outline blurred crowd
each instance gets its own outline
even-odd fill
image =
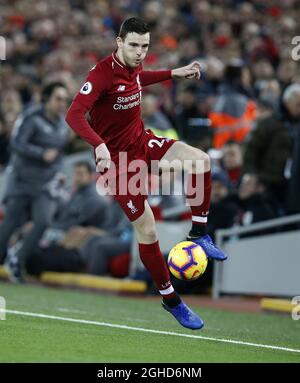
[[[202,76],[201,81],[191,80],[178,82],[170,81],[144,89],[142,110],[145,126],[158,134],[181,139],[210,153],[213,166],[212,201],[208,232],[213,236],[216,229],[249,224],[293,213],[300,212],[300,183],[298,175],[300,170],[300,66],[292,57],[292,38],[300,35],[300,3],[295,0],[255,0],[251,1],[235,0],[163,0],[122,0],[118,1],[100,0],[25,0],[0,0],[0,35],[6,38],[6,60],[1,62],[0,113],[0,176],[6,169],[14,150],[11,142],[13,129],[20,114],[42,101],[41,97],[44,86],[54,81],[64,83],[70,101],[80,87],[89,69],[99,60],[110,54],[116,48],[114,39],[123,20],[128,17],[138,15],[145,19],[151,29],[151,45],[144,64],[145,69],[175,68],[197,60],[201,62]],[[106,259],[114,258],[113,244],[117,235],[126,238],[121,253],[129,253],[131,229],[122,219],[122,214],[116,206],[115,216],[101,222],[69,221],[65,229],[54,227],[48,233],[55,241],[43,236],[43,245],[58,247],[63,253],[69,251],[70,263],[68,270],[85,270],[102,275],[108,272],[108,264],[97,264],[96,255],[101,247]],[[70,130],[68,140],[63,150],[66,155],[91,149]],[[85,183],[95,182],[89,164],[81,163],[74,169],[75,175],[79,168],[86,173]],[[185,202],[172,199],[159,201],[163,206],[174,207]],[[75,235],[71,230],[77,230],[75,237],[83,239],[74,246],[67,241]],[[14,238],[12,248],[16,249],[18,239]],[[102,235],[118,227],[114,234]],[[22,237],[28,226],[17,234]],[[109,212],[114,211],[109,204]]]

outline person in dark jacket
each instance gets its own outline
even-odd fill
[[[290,177],[287,188],[286,201],[286,209],[288,214],[293,214],[300,213],[300,175],[300,128],[295,133],[293,148],[292,161]]]
[[[7,170],[7,181],[4,201],[6,205],[4,221],[0,227],[0,256],[2,263],[6,253],[8,238],[20,224],[20,220],[30,213],[33,224],[32,230],[27,234],[22,246],[15,255],[14,259],[7,259],[6,265],[12,280],[21,282],[23,278],[22,268],[27,258],[42,236],[46,227],[50,225],[55,208],[55,200],[51,195],[51,186],[60,171],[62,166],[63,150],[68,141],[69,131],[63,117],[66,109],[68,94],[63,83],[56,82],[48,85],[43,89],[41,106],[33,107],[23,113],[17,120],[12,133],[11,142],[12,155]]]
[[[293,84],[286,88],[283,94],[281,101],[280,108],[269,117],[257,121],[256,126],[248,136],[245,143],[243,172],[250,172],[258,174],[259,176],[267,186],[272,195],[275,196],[282,206],[285,206],[285,202],[288,179],[290,175],[292,154],[293,152],[293,144],[296,134],[300,128],[300,84]]]
[[[234,225],[236,216],[238,212],[238,207],[231,195],[231,190],[232,186],[230,180],[228,176],[224,170],[216,170],[212,175],[212,184],[211,205],[210,209],[211,217],[208,224],[208,230],[209,234],[213,237],[215,236],[215,231],[219,229],[223,229],[232,227]]]
[[[274,203],[270,196],[267,193],[266,188],[263,182],[258,175],[254,174],[247,173],[243,175],[238,191],[238,198],[240,210],[238,216],[238,223],[241,225],[247,225],[258,222],[270,219],[276,218],[278,215],[276,203]]]
[[[0,110],[0,172],[7,165],[9,158],[9,133],[6,127],[6,124],[5,119]]]
[[[122,253],[129,253],[132,231],[130,222],[116,201],[110,201],[109,197],[97,194],[93,166],[87,161],[80,161],[75,163],[73,171],[74,183],[74,190],[69,199],[60,209],[51,225],[45,232],[38,245],[33,249],[26,263],[27,273],[38,276],[44,271],[67,272],[85,272],[97,275],[107,274],[109,261]],[[8,252],[12,255],[20,245],[29,226],[28,222],[20,232],[18,240],[10,246]]]
[[[100,228],[103,228],[106,223],[108,215],[108,202],[105,196],[101,196],[97,193],[95,180],[94,179],[94,170],[91,164],[86,161],[81,161],[76,163],[75,163],[73,172],[74,176],[74,191],[70,197],[69,201],[63,207],[53,222],[51,226],[54,229],[67,230],[73,226],[92,226]]]
[[[116,201],[113,200],[106,203],[106,211],[105,218],[101,212],[102,209],[98,210],[97,214],[102,220],[102,229],[89,226],[71,226],[64,232],[62,237],[52,241],[49,245],[37,246],[34,250],[26,265],[28,273],[34,275],[38,276],[44,271],[67,272],[84,272],[96,275],[106,275],[109,271],[109,264],[112,259],[126,253],[129,257],[132,235],[132,228],[130,222]],[[15,244],[8,250],[13,253],[14,249],[18,244]],[[79,218],[83,217],[80,213]]]

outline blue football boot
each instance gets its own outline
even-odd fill
[[[193,330],[200,329],[204,326],[204,323],[202,319],[189,308],[186,304],[182,302],[176,306],[175,307],[171,307],[167,306],[163,301],[161,303],[163,308],[167,311],[171,313],[175,318],[182,326]]]
[[[211,238],[207,233],[206,235],[196,238],[195,238],[188,236],[186,240],[191,241],[201,246],[206,254],[208,258],[219,261],[225,261],[228,257],[227,255],[214,244]]]

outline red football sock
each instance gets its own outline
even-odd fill
[[[191,207],[192,215],[192,221],[193,225],[206,226],[207,224],[207,218],[209,211],[211,195],[211,171],[208,171],[203,174],[189,174],[188,178],[187,191],[187,201]],[[194,190],[197,186],[197,191]],[[200,191],[199,188],[204,188]]]
[[[165,298],[171,298],[176,296],[176,293],[170,281],[170,277],[168,269],[165,261],[160,249],[158,240],[154,243],[150,244],[139,244],[140,257],[144,265],[151,275],[161,295]]]

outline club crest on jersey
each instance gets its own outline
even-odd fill
[[[138,210],[134,205],[131,199],[127,204],[127,206],[131,211],[132,214],[135,214]]]
[[[92,90],[92,86],[91,82],[86,82],[82,87],[80,90],[80,93],[86,95],[90,94]]]

